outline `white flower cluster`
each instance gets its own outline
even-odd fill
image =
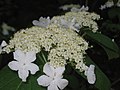
[[[78,8],[74,7],[70,9],[72,10],[70,11],[75,12],[87,11],[90,9],[88,8],[90,7],[86,6],[83,5],[82,7]]]
[[[101,10],[112,7],[113,5],[114,7],[114,3],[113,0],[108,0],[103,6],[102,4],[100,8]]]
[[[57,16],[53,17],[51,21],[53,21],[51,22],[60,26],[60,27],[64,27],[72,29],[78,32],[79,32],[82,27],[88,27],[94,32],[96,32],[98,30],[98,26],[95,20],[99,20],[100,19],[100,15],[97,15],[97,14],[93,12],[93,13],[88,12],[89,8],[87,5],[85,8],[84,4],[82,7],[78,6],[80,7],[76,7],[73,5],[71,6],[70,4],[71,12],[67,12],[65,15]],[[68,10],[68,7],[70,5],[59,7],[62,8],[64,10]]]
[[[48,90],[54,90],[63,89],[68,85],[68,81],[65,79],[63,79],[63,75],[65,68],[66,63],[70,63],[76,67],[74,68],[80,70],[80,72],[84,72],[87,77],[88,81],[90,84],[94,84],[96,79],[94,72],[95,65],[90,65],[90,67],[89,67],[85,64],[84,57],[86,53],[85,51],[88,49],[88,42],[87,42],[79,35],[75,31],[79,32],[80,28],[85,27],[89,27],[95,33],[98,28],[97,23],[93,20],[99,20],[100,16],[94,13],[90,13],[83,10],[84,11],[81,11],[69,12],[64,15],[60,16],[56,16],[51,19],[51,21],[49,17],[45,18],[41,17],[39,21],[35,20],[33,22],[34,25],[37,25],[30,28],[24,29],[23,29],[14,34],[14,37],[10,40],[8,46],[4,47],[1,46],[2,50],[7,52],[8,53],[14,51],[14,58],[16,61],[9,62],[8,66],[13,70],[18,71],[19,78],[21,78],[23,82],[26,82],[26,80],[29,75],[29,70],[31,74],[35,74],[39,69],[37,65],[33,63],[35,61],[36,57],[36,53],[38,53],[43,50],[48,52],[48,57],[46,63],[43,68],[43,72],[47,75],[44,75],[40,76],[37,80],[39,85],[46,86],[44,87],[48,86]]]
[[[56,16],[51,19],[52,22],[62,27],[68,27],[72,29],[77,31],[78,33],[80,29],[80,28],[84,27],[88,27],[94,32],[96,32],[98,30],[98,26],[96,22],[93,20],[99,20],[100,18],[100,16],[94,13],[86,12],[87,11],[84,11],[80,12],[69,12],[64,15],[60,16]]]
[[[107,8],[111,8],[110,7],[114,6],[114,4],[113,0],[109,0],[103,5],[101,5],[100,9],[103,10]],[[120,0],[118,0],[118,1],[115,5],[118,7],[120,7]]]
[[[24,29],[20,31],[19,31],[16,33],[15,33],[13,38],[9,41],[9,45],[6,47],[2,49],[8,53],[12,51],[19,50],[24,51],[22,52],[35,51],[37,53],[41,51],[41,47],[40,44],[44,42],[45,36],[41,34],[45,31],[44,27],[43,29],[38,27],[34,27],[30,28],[28,30],[28,27],[25,31]],[[40,40],[41,39],[43,40]]]
[[[114,6],[114,3],[113,0],[109,0],[103,5],[101,5],[100,9],[103,10],[107,8],[109,8],[113,6]],[[115,4],[117,7],[120,7],[120,0],[118,0],[116,4]]]
[[[69,4],[71,5],[64,5],[59,8],[63,10],[66,11],[64,10],[69,10],[69,9],[74,12],[84,11],[88,11],[89,7],[87,5],[86,8],[83,4],[82,8],[80,5],[73,4]]]
[[[64,5],[60,7],[59,8],[63,10],[68,10],[74,8],[80,8],[80,5],[72,4],[68,4],[70,5]]]
[[[84,65],[84,60],[83,62],[85,52],[88,48],[88,43],[81,37],[75,32],[71,29],[61,28],[56,25],[52,24],[47,27],[48,28],[36,27],[37,26],[24,30],[20,30],[22,31],[18,32],[15,34],[13,39],[11,39],[9,45],[4,48],[4,52],[5,51],[9,53],[12,50],[20,50],[26,52],[31,51],[35,51],[37,53],[41,51],[41,49],[45,49],[44,50],[49,52],[48,59],[51,62],[49,63],[55,67],[64,66],[68,60],[70,61],[74,61],[76,64],[76,68],[82,70],[80,71],[84,71],[84,68],[81,67]]]
[[[55,32],[57,32],[53,35],[56,36],[58,41],[56,45],[56,48],[51,49],[49,56],[48,55],[48,60],[50,60],[50,64],[51,64],[55,67],[57,67],[62,66],[66,64],[66,60],[73,61],[78,64],[82,63],[81,64],[81,66],[79,66],[79,70],[80,69],[82,68],[82,64],[84,64],[83,62],[85,51],[86,50],[88,49],[88,44],[82,37],[78,36],[78,34],[73,31],[69,29],[61,29],[60,32],[58,27]],[[57,25],[52,25],[55,26]],[[49,28],[52,29],[54,28]]]
[[[39,21],[35,20],[34,19],[32,23],[37,26],[44,27],[44,28],[48,26],[50,23],[50,17],[45,18],[41,17],[40,16]]]
[[[26,52],[27,53],[20,51],[22,50],[16,50],[14,53],[13,51],[14,57],[15,60],[10,62],[9,63],[8,65],[10,69],[15,70],[13,71],[18,71],[18,75],[20,79],[22,79],[23,82],[26,82],[26,80],[30,73],[33,75],[38,71],[39,71],[39,68],[36,64],[32,63],[36,60],[36,53],[34,51]],[[43,68],[43,72],[47,75],[41,75],[37,80],[38,84],[44,86],[44,87],[48,87],[47,90],[59,90],[60,87],[60,90],[63,90],[68,84],[68,80],[64,79],[63,78],[63,74],[65,70],[65,69],[64,65],[63,67],[59,67],[55,68],[48,63],[46,63]],[[88,81],[90,84],[94,84],[96,80],[96,79],[94,71],[95,67],[94,65],[90,65],[89,67],[86,66],[85,74],[87,77]]]

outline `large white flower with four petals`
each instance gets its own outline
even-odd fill
[[[20,50],[16,50],[14,53],[14,59],[17,61],[12,61],[8,64],[9,68],[15,71],[18,71],[19,78],[21,78],[23,82],[26,82],[26,79],[29,75],[29,70],[31,74],[35,74],[39,69],[39,67],[35,64],[31,62],[34,62],[36,59],[36,53],[31,51],[32,52],[27,52],[25,53]]]
[[[48,86],[47,90],[57,90],[61,89],[61,90],[65,88],[68,84],[68,81],[66,79],[62,79],[63,77],[62,73],[63,75],[65,68],[66,67],[61,67],[55,68],[51,66],[47,63],[46,63],[43,68],[43,72],[47,75],[44,75],[40,76],[37,80],[39,85],[41,85],[45,87]]]

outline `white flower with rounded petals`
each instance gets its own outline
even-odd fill
[[[68,81],[66,79],[62,79],[63,77],[62,73],[63,75],[65,68],[66,67],[61,67],[55,68],[51,66],[47,63],[46,63],[43,68],[43,72],[47,75],[44,75],[40,76],[37,80],[39,85],[41,85],[45,87],[48,86],[47,90],[59,90],[60,89],[61,90],[65,88],[68,84]]]
[[[82,11],[88,11],[89,9],[89,7],[88,6],[84,6],[84,5],[79,9]]]
[[[67,21],[63,19],[61,19],[61,24],[63,27],[72,29],[78,32],[80,31],[77,29],[81,28],[78,26],[80,25],[75,22],[75,18],[74,17],[71,21]]]
[[[1,45],[0,46],[0,55],[2,53],[3,49],[2,48],[8,45],[7,44],[5,41],[2,41]]]
[[[106,8],[106,5],[101,5],[100,9],[103,10]]]
[[[118,0],[117,4],[116,4],[119,8],[120,6],[120,0]]]
[[[76,7],[71,8],[72,13],[73,12],[76,12],[87,11],[89,10],[89,7],[88,6],[84,6],[84,5],[80,8],[74,8]]]
[[[40,16],[39,21],[35,20],[34,19],[32,23],[34,24],[32,25],[43,27],[45,28],[46,27],[50,24],[50,17],[45,18],[41,17]]]
[[[14,32],[15,30],[13,27],[9,26],[5,23],[2,24],[2,30],[3,28],[2,33],[4,35],[9,35],[9,31],[10,31]]]
[[[68,10],[72,8],[80,8],[80,5],[76,4],[71,4],[69,5],[64,5],[60,7],[59,8],[65,11],[66,10]]]
[[[87,77],[87,79],[90,84],[94,84],[96,80],[96,77],[94,72],[95,66],[94,65],[90,65],[88,68],[87,70],[86,68],[85,74]]]
[[[20,50],[16,50],[14,53],[14,59],[17,61],[12,61],[8,64],[9,68],[15,71],[18,71],[19,78],[21,78],[23,82],[26,82],[26,79],[29,75],[29,70],[31,74],[35,74],[39,69],[39,67],[35,64],[31,62],[34,62],[36,58],[36,53],[31,51],[32,52],[27,52],[25,53]]]
[[[109,0],[105,3],[106,7],[110,8],[110,7],[114,6],[114,2],[113,1],[109,1]]]

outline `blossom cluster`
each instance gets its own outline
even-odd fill
[[[70,10],[76,12],[84,11],[88,11],[89,7],[88,6],[84,6],[83,4],[82,8],[80,5],[72,4],[69,5],[64,5],[59,8],[65,11],[66,10]]]
[[[72,4],[67,4],[69,5],[64,5],[60,7],[59,8],[63,10],[68,10],[74,8],[80,8],[80,5]]]
[[[31,28],[24,30],[22,30],[18,32],[15,34],[13,39],[11,39],[9,45],[4,48],[4,51],[9,52],[13,50],[20,50],[26,52],[31,51],[35,51],[37,53],[41,51],[41,49],[45,49],[44,50],[49,52],[48,59],[49,62],[50,60],[50,64],[54,66],[55,67],[64,66],[68,60],[70,61],[74,61],[76,64],[76,68],[81,70],[82,71],[83,71],[82,66],[84,63],[83,59],[84,59],[85,50],[89,49],[88,48],[88,43],[81,37],[75,32],[74,31],[69,29],[57,27],[59,26],[52,24],[45,28],[35,26]]]
[[[73,11],[69,12],[64,15],[60,16],[56,16],[51,19],[51,21],[49,17],[46,18],[40,17],[39,21],[35,20],[33,22],[34,26],[30,28],[19,30],[21,31],[16,32],[11,40],[10,40],[8,45],[4,47],[1,44],[1,50],[6,52],[8,53],[13,52],[14,57],[15,61],[11,61],[8,65],[12,70],[17,71],[18,71],[19,78],[21,78],[23,82],[26,82],[26,80],[29,75],[29,70],[31,74],[35,74],[38,70],[39,72],[39,68],[36,64],[32,63],[36,60],[36,54],[42,51],[43,50],[47,52],[48,52],[48,57],[46,63],[43,68],[43,72],[47,75],[44,75],[40,76],[37,80],[39,85],[41,85],[45,87],[48,86],[48,90],[58,90],[58,88],[62,90],[63,89],[68,85],[68,81],[65,79],[63,79],[63,74],[65,70],[65,65],[69,63],[71,64],[77,69],[81,72],[84,72],[87,77],[88,81],[90,84],[94,84],[96,79],[95,76],[94,72],[95,66],[93,65],[87,66],[85,63],[85,59],[86,51],[89,47],[88,42],[81,36],[78,33],[82,27],[88,27],[94,32],[96,32],[98,28],[97,23],[93,20],[99,20],[100,16],[94,13],[92,13],[85,11],[75,11],[75,13],[73,9]]]
[[[103,10],[107,8],[109,8],[115,5],[113,1],[114,0],[109,0],[103,5],[101,5],[100,9]],[[120,7],[120,0],[118,0],[116,4],[117,7]]]
[[[95,20],[99,20],[100,18],[100,16],[95,13],[85,12],[87,11],[83,11],[81,12],[68,12],[64,15],[60,16],[57,16],[53,17],[51,21],[56,24],[57,24],[62,27],[68,27],[72,29],[77,31],[78,33],[79,31],[82,27],[88,27],[94,32],[96,32],[98,30],[98,26]]]

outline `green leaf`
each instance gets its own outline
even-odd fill
[[[106,52],[108,56],[108,59],[111,59],[119,57],[119,56],[120,55],[115,52],[101,45],[101,46]]]
[[[27,82],[22,82],[21,79],[20,80],[17,74],[17,72],[12,72],[14,71],[10,70],[8,66],[4,67],[0,72],[0,90],[46,90],[46,88],[44,88],[38,85],[37,80],[37,79],[40,75],[39,71],[36,75],[33,76],[31,75],[27,78]]]
[[[72,88],[74,90],[78,88],[79,86],[80,88],[80,83],[77,77],[76,77],[72,75],[64,75],[64,78],[68,80],[69,82],[68,87]]]
[[[1,68],[2,57],[1,53],[0,56],[0,66]]]
[[[89,30],[85,31],[86,35],[87,35],[89,40],[92,40],[102,47],[103,47],[103,48],[106,52],[108,56],[109,59],[118,58],[120,55],[120,50],[116,43],[114,42],[108,37],[102,34],[97,32],[95,33],[94,33],[91,31],[87,31]]]
[[[113,0],[114,4],[117,4],[118,0]]]
[[[108,11],[108,15],[110,19],[115,19],[113,18],[119,17],[120,13],[118,12],[120,12],[120,8],[112,8]]]
[[[106,28],[106,31],[111,32],[109,31],[115,32],[117,35],[118,33],[117,32],[119,32],[120,30],[120,24],[119,23],[115,23],[109,20],[105,21],[102,25],[102,28]],[[120,17],[119,18],[120,20]]]
[[[98,88],[100,90],[110,90],[111,86],[111,84],[108,78],[107,77],[95,63],[91,60],[89,56],[86,56],[85,60],[86,58],[86,64],[89,66],[91,64],[95,65],[95,68],[96,80],[95,84],[94,84],[96,88]],[[84,78],[86,78],[85,75],[77,70],[76,70],[78,74],[79,74]]]

